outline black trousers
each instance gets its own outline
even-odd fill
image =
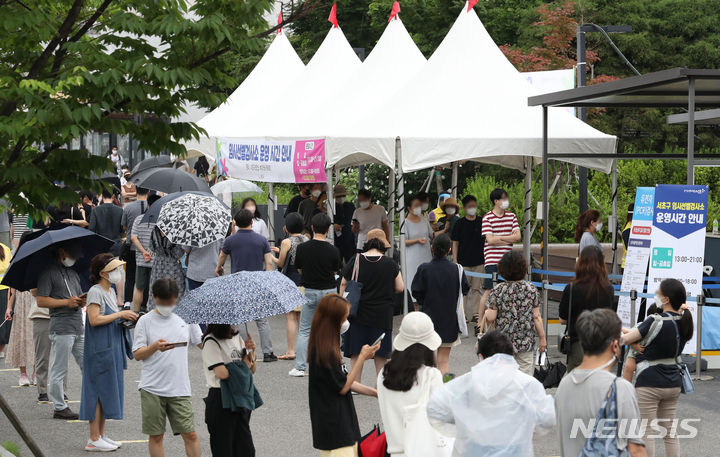
[[[255,449],[249,425],[251,411],[244,409],[238,412],[233,412],[222,407],[221,388],[209,388],[208,397],[204,399],[206,404],[205,419],[209,431],[211,452],[214,457],[255,457]]]
[[[357,252],[355,243],[351,244],[336,246],[340,252],[341,255],[346,264],[350,261],[350,260]]]
[[[124,292],[125,302],[131,302],[132,304],[135,283],[136,267],[136,262],[135,251],[131,251],[131,254],[126,262],[126,275],[124,287]]]

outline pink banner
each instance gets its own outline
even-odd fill
[[[325,167],[325,139],[316,139],[314,140],[305,140],[296,142],[294,169],[295,177],[297,183],[308,182],[327,182]]]

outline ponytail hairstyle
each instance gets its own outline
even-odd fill
[[[686,290],[683,284],[679,281],[675,279],[666,279],[661,282],[659,289],[663,296],[667,297],[672,307],[675,311],[679,311],[680,307],[686,303]],[[694,328],[692,314],[687,308],[681,313],[682,317],[679,323],[680,338],[685,341],[692,339]]]
[[[581,239],[584,232],[590,227],[591,223],[597,221],[600,217],[600,213],[596,210],[590,209],[578,216],[577,223],[575,230],[575,234],[574,238],[576,243],[579,243]]]
[[[92,259],[90,268],[91,272],[90,280],[92,285],[98,284],[102,278],[99,273],[115,258],[111,253],[103,253],[97,255]]]
[[[432,246],[432,251],[433,257],[439,259],[447,257],[449,253],[451,246],[451,241],[449,237],[445,234],[440,234],[433,239]]]

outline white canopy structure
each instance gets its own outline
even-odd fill
[[[494,163],[517,169],[525,169],[525,157],[542,158],[542,108],[528,106],[527,98],[538,93],[511,64],[490,37],[473,9],[464,8],[448,34],[422,70],[384,104],[360,121],[349,126],[335,138],[341,149],[352,147],[375,156],[392,155],[396,148],[395,139],[399,136],[402,146],[402,170],[406,172],[470,160]],[[549,147],[551,152],[596,153],[615,153],[616,138],[598,131],[569,114],[555,110],[549,120]],[[571,162],[606,172],[610,171],[611,161],[585,158]]]
[[[207,131],[208,135],[201,137],[200,141],[190,141],[185,143],[189,158],[204,155],[213,162],[216,157],[216,138],[219,132],[225,132],[246,121],[268,105],[273,105],[273,101],[278,98],[279,92],[272,89],[282,87],[299,76],[306,67],[298,56],[285,34],[281,32],[275,38],[257,65],[238,88],[232,93],[224,103],[200,120],[197,125]]]

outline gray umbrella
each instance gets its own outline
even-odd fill
[[[163,167],[168,168],[172,167],[172,161],[170,156],[164,155],[158,155],[145,159],[137,164],[132,170],[131,178],[137,173],[148,169],[157,168]]]
[[[206,182],[194,175],[179,169],[169,168],[152,168],[140,172],[135,175],[130,177],[129,181],[139,187],[145,188],[166,193],[171,193],[183,191],[195,191],[204,192],[212,194]]]

